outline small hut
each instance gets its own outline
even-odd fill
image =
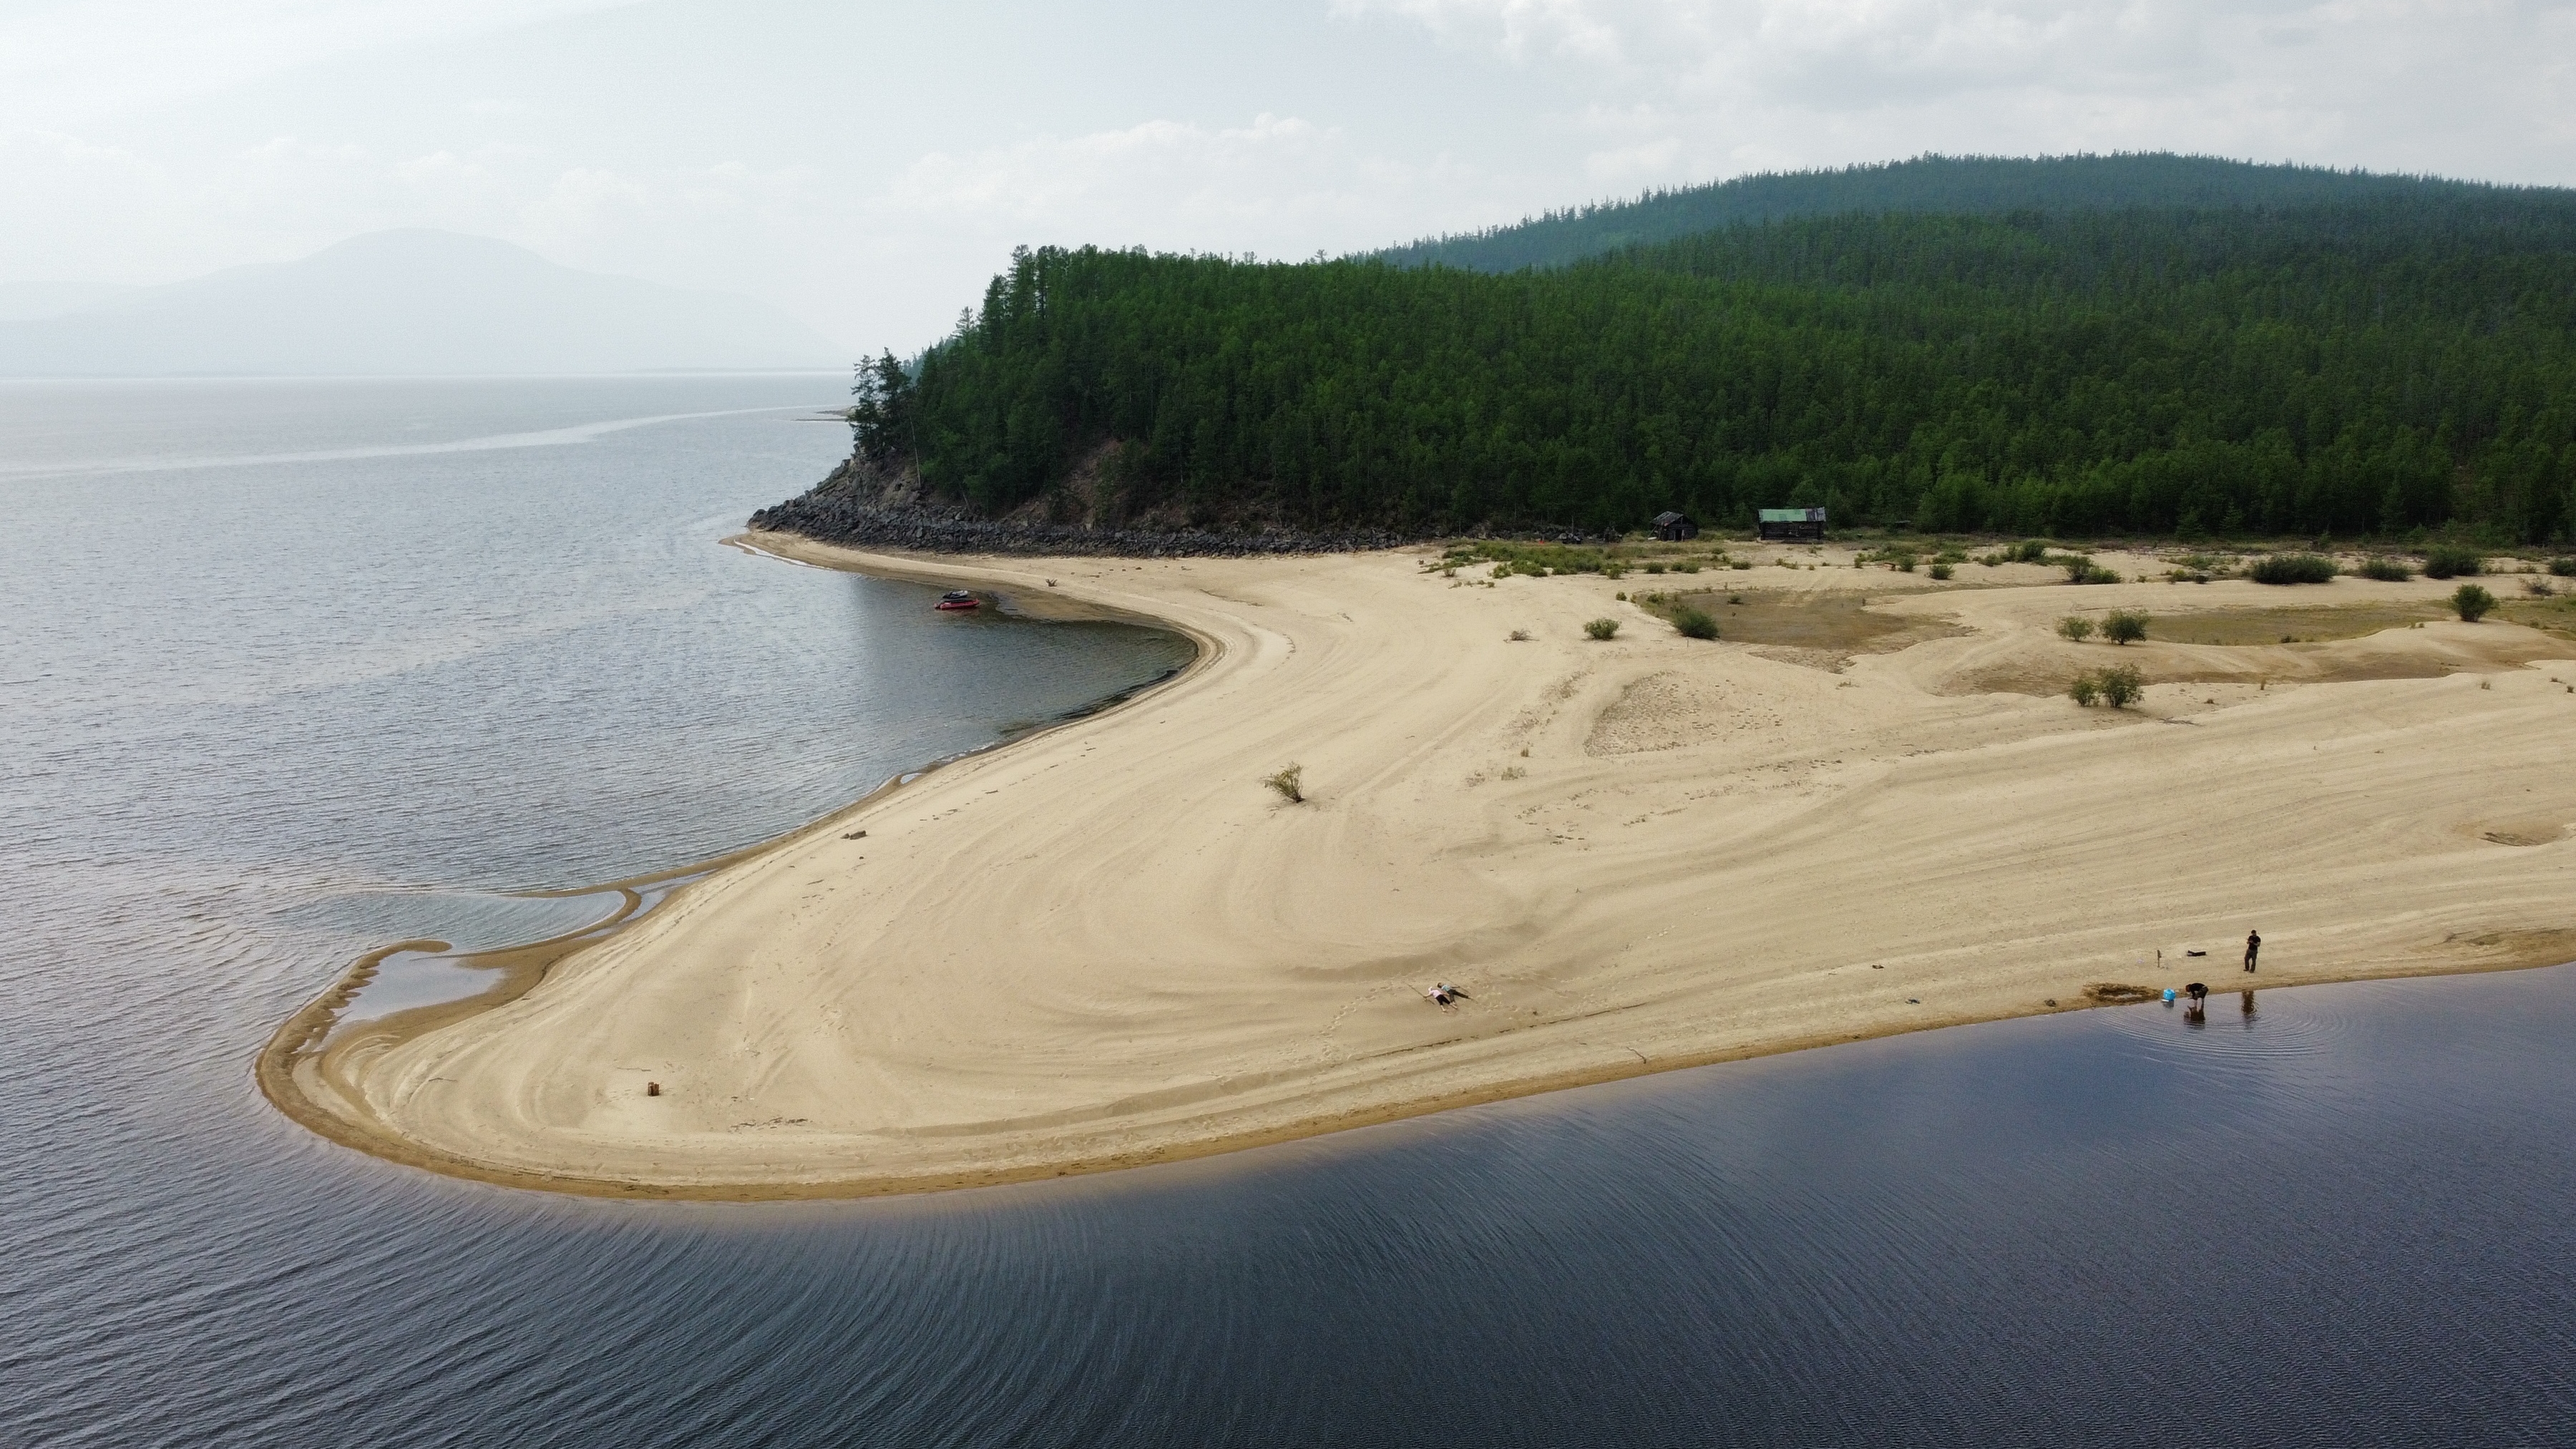
[[[1821,507],[1758,510],[1758,538],[1763,541],[1805,541],[1822,542],[1825,536],[1826,510]]]
[[[1666,511],[1656,516],[1653,521],[1654,531],[1658,539],[1665,541],[1683,541],[1695,538],[1699,531],[1698,525],[1688,516],[1676,511]]]

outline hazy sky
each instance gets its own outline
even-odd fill
[[[1015,243],[1080,242],[1295,256],[1351,250],[1663,184],[1923,153],[2170,149],[2556,184],[2576,183],[2576,4],[2167,0],[1298,0],[1245,4],[661,0],[0,0],[0,281],[163,282],[242,262],[290,259],[357,232],[420,224],[500,236],[577,266],[763,296],[854,347],[914,347],[941,332]]]

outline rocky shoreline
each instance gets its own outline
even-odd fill
[[[1118,526],[1096,527],[1019,518],[989,519],[923,500],[909,487],[862,487],[845,464],[808,493],[753,513],[748,522],[755,529],[798,534],[821,542],[855,547],[972,554],[1156,557],[1241,557],[1265,555],[1338,553],[1389,548],[1420,541],[1421,537],[1380,531],[1322,532],[1265,526],[1257,530],[1220,531],[1183,527]]]

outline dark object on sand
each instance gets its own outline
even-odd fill
[[[849,840],[865,839],[869,833],[864,829],[860,829],[852,832],[846,833],[842,838]]]
[[[2204,957],[2208,954],[2206,950],[2188,949],[2183,953],[2188,957]]]
[[[653,1097],[658,1097],[661,1093],[661,1088],[659,1082],[648,1082],[647,1087],[647,1095]]]
[[[2124,1004],[2155,1000],[2160,993],[2154,988],[2121,983],[2101,982],[2088,985],[2085,995],[2097,1004]]]

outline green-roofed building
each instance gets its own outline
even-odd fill
[[[1758,509],[1758,537],[1764,541],[1821,541],[1825,538],[1826,510],[1820,506],[1810,508]]]

